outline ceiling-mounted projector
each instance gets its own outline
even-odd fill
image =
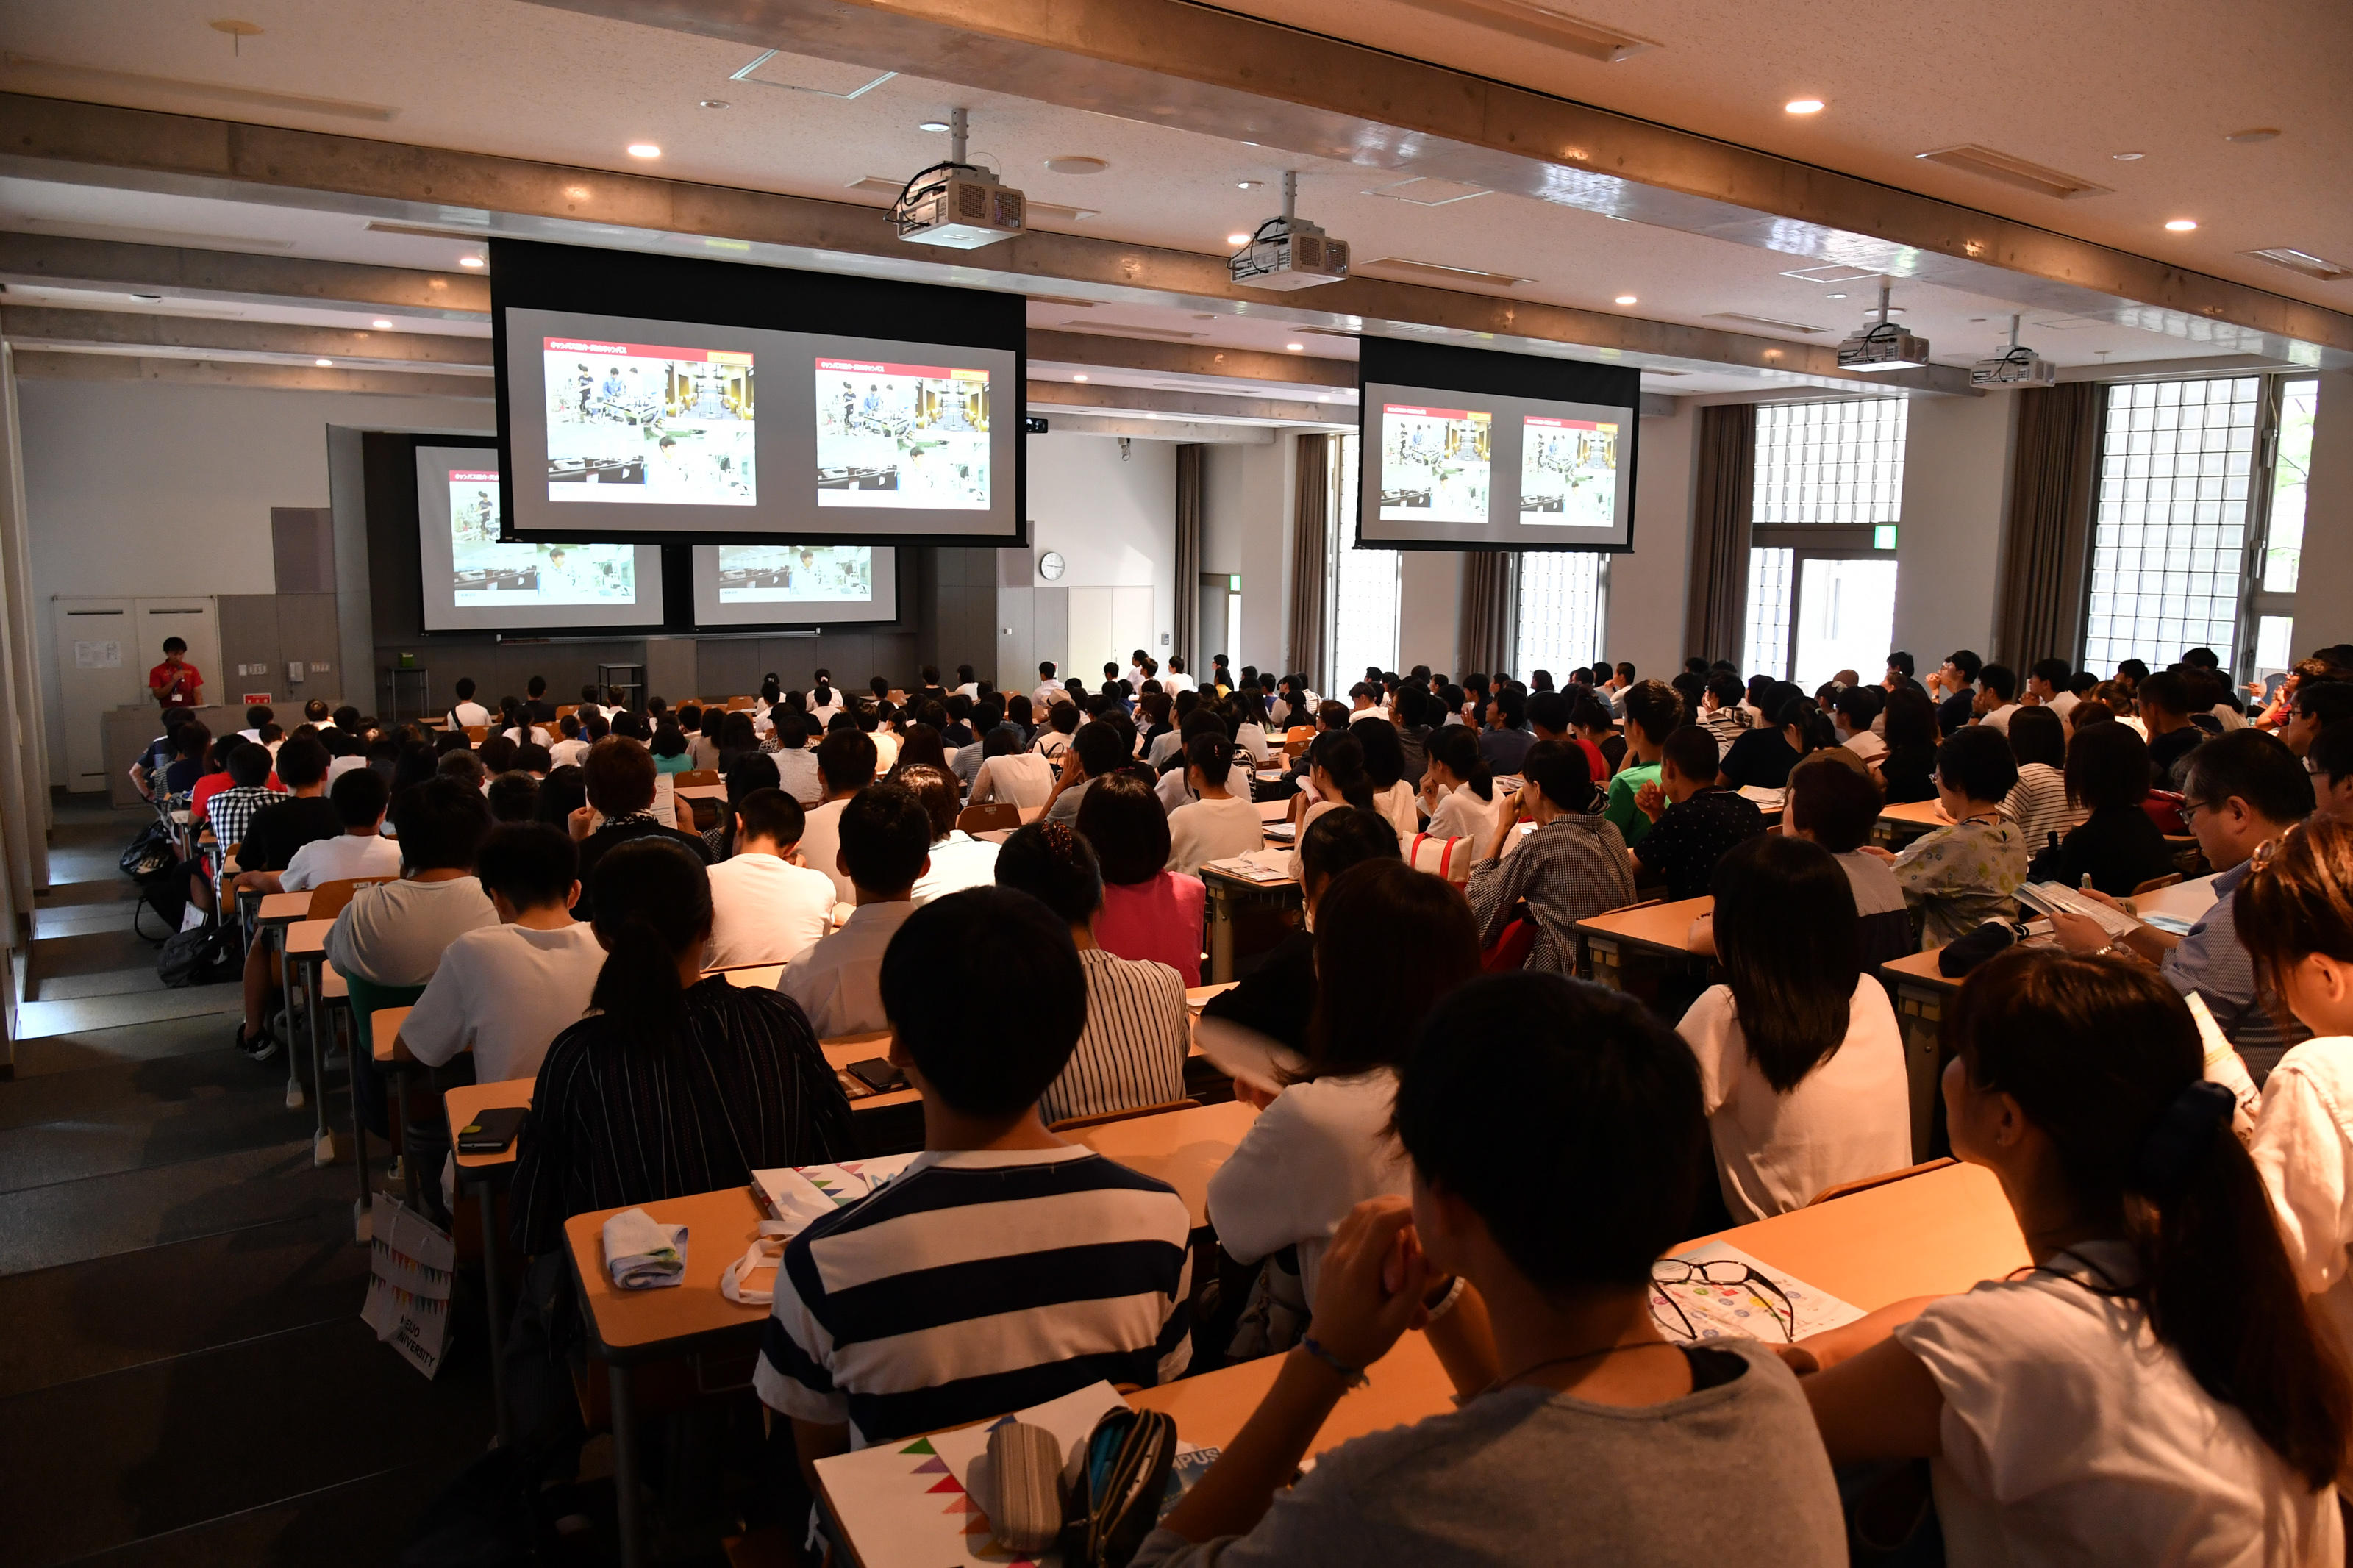
[[[2020,316],[2012,314],[2008,346],[1994,356],[1973,363],[1969,377],[1972,386],[2049,387],[2056,384],[2057,366],[2019,342]]]
[[[1842,341],[1837,347],[1837,363],[1841,369],[1867,373],[1926,367],[1930,361],[1930,342],[1894,324],[1889,314],[1890,283],[1883,277],[1879,289],[1880,300],[1876,311],[1866,313],[1877,317]]]
[[[1249,243],[1229,258],[1231,281],[1254,288],[1286,291],[1344,280],[1349,276],[1349,247],[1346,242],[1331,238],[1319,226],[1295,217],[1296,172],[1284,173],[1282,214],[1261,224]]]
[[[891,217],[902,240],[966,251],[1018,236],[1024,232],[1025,197],[1021,191],[1004,185],[991,171],[965,163],[967,111],[960,107],[951,111],[951,160],[925,168],[909,180],[891,209]]]

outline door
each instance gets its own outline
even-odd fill
[[[133,599],[55,598],[53,659],[58,679],[66,788],[75,792],[103,791],[109,786],[103,752],[103,713],[109,709],[143,700],[145,669],[161,657],[142,660],[139,653],[137,605]]]
[[[161,658],[162,642],[174,636],[182,638],[187,646],[186,658],[203,675],[203,705],[241,706],[239,679],[222,666],[216,604],[211,597],[192,595],[172,598],[142,597],[136,601],[137,637],[142,655],[137,662],[139,700],[145,700],[145,671]],[[257,690],[266,688],[273,676],[261,678]]]
[[[1799,552],[1793,620],[1793,681],[1810,695],[1842,670],[1852,670],[1868,685],[1881,673],[1892,642],[1897,562],[1886,554]]]
[[[1240,574],[1201,574],[1198,587],[1198,617],[1193,674],[1205,682],[1217,655],[1224,654],[1236,669],[1244,661],[1239,657],[1240,594]]]

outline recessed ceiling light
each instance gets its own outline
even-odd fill
[[[1823,100],[1810,98],[1798,98],[1790,100],[1785,104],[1785,112],[1797,115],[1807,115],[1820,111],[1825,107]]]
[[[1638,303],[1638,297],[1630,294],[1626,294],[1615,297],[1615,303],[1620,306],[1629,306]]]
[[[313,362],[318,367],[331,367],[333,362],[327,358],[318,358]]]
[[[2169,232],[2184,233],[2195,230],[2199,226],[2196,220],[2186,218],[2176,218],[2166,222],[2164,227]]]
[[[1843,300],[1849,297],[1846,293],[1841,292],[1828,293],[1825,298],[1831,300]]]
[[[1285,344],[1286,350],[1290,352],[1303,352],[1304,346],[1303,342],[1292,342]]]
[[[944,133],[952,129],[948,121],[935,120],[919,122],[916,127],[919,131],[934,133]]]
[[[2110,154],[2112,160],[2122,162],[2140,161],[2146,154],[2138,151],[2117,152]]]
[[[459,266],[470,268],[481,268],[485,264],[484,258],[479,256],[469,255],[459,258]]]
[[[1262,181],[1252,179],[1245,179],[1237,182],[1237,188],[1247,191],[1261,188],[1263,184]]]
[[[640,159],[654,159],[661,156],[661,150],[658,144],[648,142],[630,143],[626,150],[630,156]]]
[[[1229,246],[1237,247],[1250,243],[1251,238],[1250,235],[1242,233],[1233,233],[1226,237],[1226,243]]]
[[[2240,144],[2258,144],[2277,139],[2281,133],[2276,128],[2252,128],[2225,134],[2224,141]]]
[[[699,100],[698,108],[710,110],[723,110],[732,108],[732,102],[720,99],[706,99]]]
[[[371,325],[374,330],[382,331],[388,331],[393,329],[394,323],[390,319],[376,319],[372,321]]]
[[[1086,382],[1090,379],[1088,375],[1084,374],[1075,374],[1072,378],[1074,382],[1078,382],[1082,383]]]

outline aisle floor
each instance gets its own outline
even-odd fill
[[[369,1255],[353,1243],[351,1165],[311,1166],[311,1110],[286,1110],[284,1058],[257,1068],[231,1048],[236,985],[166,990],[154,976],[155,945],[132,931],[132,887],[115,864],[144,814],[61,805],[52,844],[52,889],[39,898],[13,1081],[0,1082],[0,1506],[12,1564],[368,1564],[393,1562],[421,1505],[489,1443],[488,1371],[480,1355],[456,1357],[428,1384],[358,1320]],[[346,1123],[338,1075],[331,1074],[330,1116]]]

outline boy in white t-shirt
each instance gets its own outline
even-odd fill
[[[709,868],[713,920],[704,960],[707,968],[788,963],[826,935],[836,898],[832,879],[801,863],[799,852],[806,816],[799,803],[778,788],[750,791],[737,805],[733,856]]]
[[[363,766],[334,779],[328,795],[344,827],[339,837],[315,841],[297,849],[284,872],[264,877],[257,884],[263,892],[309,891],[327,882],[354,879],[397,877],[401,868],[399,845],[381,833],[388,802],[388,787],[382,774]]]

